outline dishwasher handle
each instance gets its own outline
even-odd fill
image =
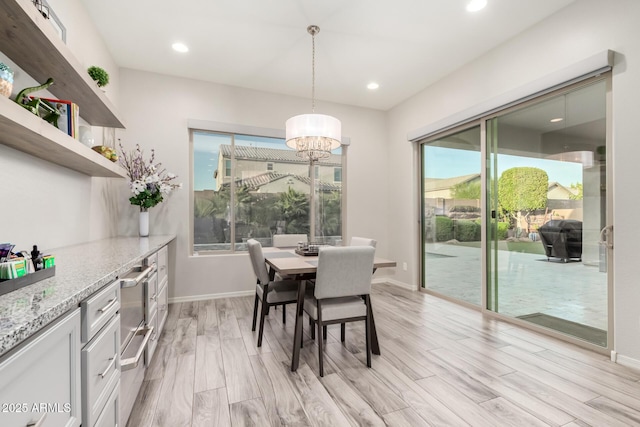
[[[135,287],[136,286],[145,279],[148,275],[154,271],[156,267],[155,263],[149,266],[144,269],[136,276],[131,278],[127,277],[121,279],[121,288]],[[138,267],[141,268],[143,267]]]

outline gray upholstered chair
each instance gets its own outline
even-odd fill
[[[299,242],[307,242],[308,238],[306,234],[274,234],[272,237],[272,243],[273,247],[296,247]]]
[[[350,242],[350,246],[370,246],[375,248],[377,243],[377,241],[373,239],[368,238],[356,237],[352,237]]]
[[[259,332],[257,346],[261,348],[264,326],[264,321],[265,317],[268,313],[268,308],[272,306],[283,305],[283,323],[286,323],[286,315],[285,304],[297,303],[298,287],[298,281],[289,280],[275,281],[270,281],[261,244],[256,239],[249,239],[247,243],[249,254],[254,272],[257,278],[252,327],[252,331],[256,330],[257,312],[260,300],[262,303],[261,308]]]
[[[367,362],[367,366],[371,368],[371,339],[370,322],[371,316],[370,295],[374,261],[375,249],[369,246],[353,246],[349,247],[322,247],[319,252],[317,274],[313,294],[307,294],[304,303],[304,310],[318,327],[319,374],[323,377],[323,340],[320,336],[320,330],[329,324],[341,323],[341,342],[345,341],[345,322],[360,321],[365,321]]]

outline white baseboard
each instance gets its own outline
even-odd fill
[[[200,295],[181,297],[169,298],[168,303],[174,303],[191,302],[204,300],[215,299],[227,298],[240,297],[251,296],[255,295],[255,290],[251,290],[247,291],[243,291],[224,293],[210,294]]]
[[[401,288],[412,291],[417,291],[418,289],[417,285],[412,285],[392,279],[388,278],[377,278],[372,281],[373,284],[388,284],[400,287]]]
[[[627,367],[640,371],[640,360],[639,360],[626,356],[616,353],[615,357],[615,361],[616,363],[621,365]]]

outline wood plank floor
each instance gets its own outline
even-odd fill
[[[266,322],[263,346],[256,348],[257,332],[251,332],[253,297],[232,298],[170,305],[168,320],[128,423],[132,427],[157,426],[350,426],[625,426],[640,425],[640,373],[611,362],[606,357],[498,320],[484,318],[480,313],[428,295],[385,285],[373,285],[372,300],[382,355],[373,357],[371,370],[365,366],[364,325],[355,323],[347,325],[347,343],[341,345],[339,325],[330,326],[325,353],[325,377],[318,378],[317,346],[310,338],[307,324],[299,369],[293,374],[290,369],[295,307],[289,306],[286,326],[282,324],[281,308],[272,311]]]

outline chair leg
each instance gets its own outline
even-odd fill
[[[345,323],[342,323],[341,326],[341,342],[343,342],[344,344],[345,340],[346,330]]]
[[[315,334],[316,336],[315,329],[315,324],[314,320],[310,317],[309,318],[309,326],[311,334],[311,339],[315,340]]]
[[[367,367],[371,368],[371,317],[370,298],[367,294],[365,298],[366,308],[365,332],[366,334],[366,349]]]
[[[282,318],[283,324],[286,324],[286,305],[283,304],[282,309]]]
[[[317,302],[317,318],[318,338],[319,370],[319,374],[322,378],[324,374],[323,367],[323,339],[321,339],[321,328],[323,327],[322,323],[321,306],[319,299]]]
[[[254,307],[253,316],[252,327],[252,331],[255,331],[256,327],[257,314],[259,299],[257,293],[255,296]]]
[[[268,313],[268,309],[269,307],[266,301],[266,295],[263,297],[262,304],[260,322],[257,347],[261,347],[262,343],[263,334],[264,326],[264,322],[265,318]]]
[[[325,324],[323,327],[323,339],[326,340],[327,338],[327,327]]]

